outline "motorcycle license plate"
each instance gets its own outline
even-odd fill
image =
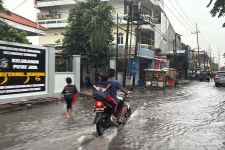
[[[95,111],[104,111],[104,108],[95,108]]]

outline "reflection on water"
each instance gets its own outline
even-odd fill
[[[108,149],[112,150],[116,149],[127,150],[139,149],[143,150],[154,149],[158,150],[177,149],[225,149],[224,145],[225,131],[225,115],[224,111],[225,107],[225,88],[216,88],[213,82],[195,82],[173,89],[169,89],[162,91],[152,91],[148,89],[136,89],[135,94],[130,100],[131,107],[133,112],[127,124],[119,128],[111,128],[106,131],[103,136],[98,137],[95,130],[95,125],[92,124],[94,116],[93,107],[93,100],[84,99],[76,103],[73,115],[73,120],[69,121],[65,120],[65,107],[63,103],[39,106],[32,109],[5,114],[0,115],[1,122],[0,127],[0,149],[9,149],[7,150],[22,149],[46,149],[51,150],[55,149],[72,150],[76,149],[104,150]]]

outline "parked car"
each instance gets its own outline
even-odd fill
[[[222,85],[225,86],[225,71],[218,71],[215,76],[214,79],[215,83],[215,87],[216,85],[217,87]]]
[[[208,81],[209,83],[210,79],[210,76],[208,72],[207,71],[204,71],[200,72],[199,76],[199,80],[200,82],[203,81]]]

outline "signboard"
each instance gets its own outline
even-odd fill
[[[25,47],[8,45],[0,44],[0,95],[6,95],[23,93],[36,92],[45,91],[46,89],[46,85],[45,80],[46,72],[45,65],[46,57],[45,50],[43,49]]]

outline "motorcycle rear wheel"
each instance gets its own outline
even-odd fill
[[[103,120],[101,117],[96,124],[96,130],[99,136],[101,136],[103,133],[105,129],[105,128],[103,124]]]

